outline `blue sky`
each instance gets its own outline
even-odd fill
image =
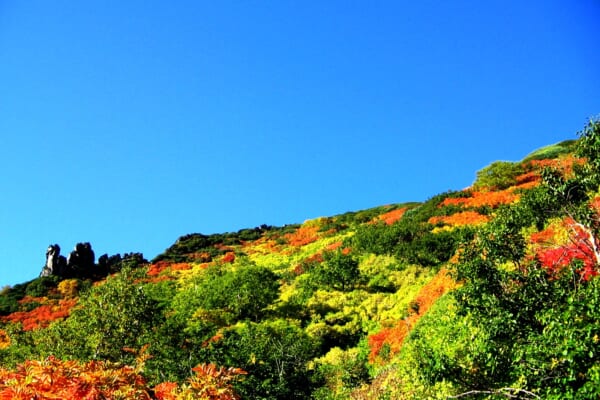
[[[2,189],[0,208],[0,286],[35,279],[42,268],[47,244],[58,243],[66,256],[77,242],[90,241],[97,255],[137,251],[152,259],[184,234],[228,232],[263,224],[280,225],[392,203],[424,200],[438,193],[471,185],[477,170],[495,160],[518,160],[541,146],[576,137],[590,117],[600,114],[600,54],[598,50],[600,4],[596,1],[415,1],[170,1],[0,1],[0,169]]]

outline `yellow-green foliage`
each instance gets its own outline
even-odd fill
[[[248,252],[248,258],[257,265],[272,268],[275,266],[293,268],[307,258],[325,250],[329,246],[335,243],[340,242],[352,235],[352,232],[346,232],[342,233],[321,237],[313,242],[303,246],[295,247],[284,245],[279,246],[276,253],[267,244],[260,244],[256,246],[252,246]]]
[[[333,336],[337,337],[358,335],[363,331],[362,322],[364,319],[364,314],[362,304],[369,295],[367,292],[359,290],[348,292],[317,290],[308,301],[306,306],[312,316],[312,321],[306,329],[309,334],[315,337]]]
[[[426,284],[436,273],[431,268],[427,268],[415,265],[410,265],[399,271],[391,271],[388,278],[396,290],[394,293],[375,293],[370,296],[362,304],[366,317],[373,328],[378,325],[392,324],[399,320],[405,316],[412,300],[415,298],[422,286]],[[391,257],[370,255],[365,264],[377,264],[379,259],[383,263],[389,262]]]
[[[387,365],[377,372],[370,386],[364,387],[356,391],[361,393],[368,398],[376,393],[383,394],[393,399],[445,399],[450,395],[456,394],[451,383],[445,381],[434,383],[429,382],[424,379],[428,372],[433,374],[436,367],[450,367],[443,365],[444,360],[452,360],[461,359],[466,363],[459,367],[468,368],[468,360],[463,356],[476,346],[481,340],[479,331],[472,326],[468,317],[461,317],[456,314],[456,303],[452,295],[446,295],[439,299],[426,315],[422,317],[405,342],[401,350]]]
[[[525,157],[522,162],[528,162],[526,161],[545,159],[550,159],[555,158],[561,155],[566,154],[573,152],[575,148],[576,142],[575,140],[566,140],[552,145],[546,146],[532,152]]]
[[[315,370],[319,370],[323,373],[325,381],[325,386],[331,395],[341,399],[350,397],[352,385],[366,376],[367,372],[365,368],[363,358],[358,348],[352,348],[344,350],[339,347],[333,347],[330,351],[323,356],[316,359],[311,362],[310,367]]]

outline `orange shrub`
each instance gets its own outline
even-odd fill
[[[488,222],[490,218],[486,215],[482,215],[474,211],[465,211],[446,216],[436,216],[432,217],[427,221],[431,224],[435,225],[441,223],[451,226],[478,225]]]
[[[45,304],[39,306],[29,311],[21,311],[15,312],[1,318],[2,322],[8,322],[21,323],[23,331],[28,331],[49,326],[52,321],[63,319],[69,316],[71,310],[77,302],[77,299],[72,299],[50,300]]]
[[[118,398],[145,399],[152,399],[146,386],[146,382],[137,369],[128,366],[120,367],[100,361],[92,361],[85,363],[74,361],[62,361],[52,356],[43,361],[26,361],[22,364],[18,365],[14,371],[3,368],[0,369],[0,399],[24,400],[41,399],[97,400]]]
[[[158,261],[158,262],[150,265],[148,269],[147,276],[157,276],[166,271],[173,271],[188,270],[193,267],[188,263],[171,263],[167,261]]]
[[[457,287],[456,283],[449,275],[447,270],[443,268],[427,283],[423,286],[415,298],[411,303],[408,316],[402,320],[397,322],[391,327],[385,328],[374,334],[368,336],[368,343],[370,350],[369,360],[374,363],[379,357],[384,345],[388,346],[390,356],[399,352],[405,339],[410,331],[418,321],[442,295]]]
[[[302,226],[292,233],[285,234],[284,236],[287,240],[290,245],[299,247],[314,242],[318,239],[318,234],[319,226]]]
[[[185,383],[181,387],[175,383],[171,382],[165,382],[158,385],[153,389],[158,400],[200,399],[205,400],[236,400],[240,398],[235,392],[232,386],[232,381],[247,373],[239,368],[232,368],[218,367],[211,363],[207,364],[202,364],[192,369],[196,374]]]
[[[537,232],[531,234],[529,239],[533,244],[542,245],[547,245],[551,244],[555,242],[555,238],[557,234],[556,229],[552,226],[550,226],[545,229],[541,231]]]
[[[376,217],[373,221],[374,222],[383,221],[386,225],[390,225],[401,219],[401,218],[407,209],[408,208],[401,208],[399,209],[393,210],[380,215]]]
[[[518,195],[515,194],[511,188],[506,190],[496,191],[481,191],[473,192],[470,197],[456,198],[447,198],[439,205],[442,206],[455,205],[467,208],[472,207],[477,207],[488,206],[494,208],[504,204],[510,204],[518,199]]]
[[[585,160],[581,158],[576,157],[572,155],[569,155],[564,157],[560,157],[555,159],[533,160],[526,164],[526,168],[535,172],[541,172],[543,169],[548,168],[560,171],[566,178],[572,177],[574,166],[584,164]]]

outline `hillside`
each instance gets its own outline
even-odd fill
[[[1,290],[0,301],[0,399],[238,399],[405,399],[448,398],[591,399],[600,396],[600,282],[597,276],[600,263],[600,122],[590,121],[576,141],[565,141],[535,151],[519,162],[495,161],[479,172],[471,188],[438,194],[421,203],[399,203],[278,227],[266,225],[223,234],[186,234],[150,262],[138,253],[95,257],[90,244],[78,244],[68,261],[51,245],[44,276]]]

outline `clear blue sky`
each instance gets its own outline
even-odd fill
[[[44,263],[46,246],[58,242],[66,256],[77,242],[90,241],[97,255],[137,251],[152,259],[184,234],[227,232],[262,224],[281,225],[390,203],[425,200],[434,194],[471,185],[476,171],[494,160],[517,160],[541,146],[576,137],[589,118],[600,113],[600,3],[596,1],[189,1],[0,1],[0,185],[0,286],[35,279]]]

